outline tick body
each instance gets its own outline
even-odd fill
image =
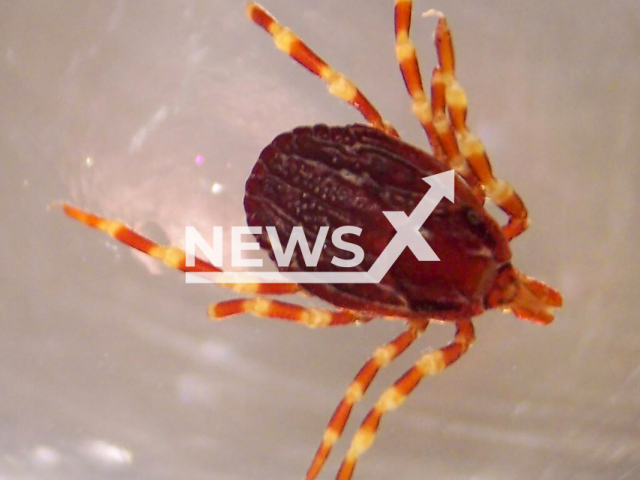
[[[553,320],[553,309],[561,306],[562,298],[556,290],[514,268],[508,242],[528,228],[528,214],[520,197],[508,183],[494,176],[482,141],[466,126],[467,98],[456,78],[452,39],[445,17],[440,12],[430,12],[438,18],[435,41],[439,61],[431,76],[429,95],[425,92],[415,50],[409,36],[412,1],[395,0],[395,51],[405,86],[411,98],[411,110],[425,130],[432,154],[401,141],[397,132],[352,81],[326,63],[296,35],[254,2],[247,6],[248,17],[272,36],[276,46],[326,83],[331,94],[358,110],[368,125],[300,127],[280,135],[263,150],[248,179],[244,199],[248,225],[263,227],[256,239],[274,257],[264,226],[275,226],[282,243],[286,244],[294,226],[301,226],[309,242],[313,242],[321,227],[329,227],[329,234],[344,225],[361,228],[361,235],[348,239],[364,250],[364,261],[351,271],[368,270],[397,232],[382,212],[412,212],[431,187],[421,178],[455,169],[455,202],[441,201],[419,230],[441,260],[437,262],[421,262],[406,248],[379,284],[226,284],[228,288],[248,294],[248,298],[225,301],[208,306],[209,318],[218,319],[244,313],[303,324],[315,328],[367,322],[375,318],[404,322],[406,328],[394,339],[377,349],[351,382],[329,422],[305,478],[312,480],[318,475],[335,443],[340,437],[354,405],[362,398],[378,371],[407,349],[427,328],[431,320],[453,322],[457,330],[449,345],[424,355],[378,398],[354,435],[335,479],[350,480],[359,456],[371,446],[383,414],[400,406],[423,378],[441,371],[461,357],[475,340],[472,319],[487,309],[496,308],[513,312],[517,317],[543,324]],[[105,232],[124,243],[185,272],[220,271],[204,260],[197,259],[194,267],[186,267],[184,252],[176,247],[158,245],[122,224],[64,203],[64,211],[74,219]],[[320,255],[317,266],[307,267],[298,249],[286,271],[338,271],[331,259],[342,254],[329,244]],[[316,309],[267,298],[267,296],[305,291],[330,303],[334,308]],[[502,227],[484,210],[485,199],[491,199],[509,218]]]
[[[315,243],[320,227],[329,226],[327,238],[339,227],[356,226],[363,232],[354,239],[365,251],[365,259],[354,271],[367,271],[397,233],[382,211],[401,211],[409,215],[431,187],[421,179],[446,171],[446,167],[434,157],[379,130],[362,125],[332,127],[318,125],[297,129],[279,136],[263,150],[247,182],[245,200],[248,225],[263,228],[258,240],[275,261],[265,226],[275,225],[282,243],[287,245],[293,226],[302,225],[309,241]],[[376,315],[421,319],[425,316],[445,320],[473,316],[483,312],[485,299],[499,271],[509,267],[510,252],[508,243],[495,223],[462,180],[455,182],[455,202],[441,201],[419,231],[442,260],[438,262],[421,262],[406,248],[383,280],[376,284],[308,284],[303,288],[337,306]],[[332,263],[331,259],[342,254],[330,243],[322,251],[317,266],[307,267],[299,249],[295,251],[289,271],[345,271]]]

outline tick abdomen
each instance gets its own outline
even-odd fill
[[[275,259],[264,226],[275,226],[282,245],[286,245],[294,226],[302,226],[311,249],[321,226],[330,227],[317,266],[306,266],[301,251],[297,247],[287,271],[367,271],[397,232],[382,211],[401,211],[409,215],[431,187],[422,178],[447,171],[447,167],[427,153],[381,131],[362,125],[336,126],[316,125],[281,134],[263,150],[246,184],[245,207],[248,225],[264,227],[256,239]],[[510,259],[509,247],[496,224],[460,178],[456,178],[454,204],[443,198],[419,230],[442,262],[421,262],[406,248],[380,284],[364,284],[304,285],[314,294],[339,306],[392,315],[437,317],[441,318],[458,317],[461,313],[477,315],[482,309],[482,302],[498,268]],[[360,235],[343,235],[345,241],[359,245],[365,252],[364,260],[358,267],[342,268],[331,263],[333,257],[348,259],[354,255],[335,247],[330,240],[334,230],[343,226],[355,226],[362,230]]]

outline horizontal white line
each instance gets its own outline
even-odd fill
[[[291,283],[322,284],[333,283],[366,284],[379,283],[382,278],[375,278],[368,272],[254,272],[185,272],[186,283],[196,283],[200,284],[204,283],[227,284],[235,283],[239,284],[270,283]]]

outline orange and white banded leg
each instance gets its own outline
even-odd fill
[[[444,154],[434,124],[431,103],[424,89],[415,47],[409,36],[412,11],[412,0],[396,0],[394,9],[395,45],[395,52],[407,91],[412,99],[412,111],[419,121],[426,133],[434,154],[440,161],[448,162]]]
[[[435,41],[440,67],[434,74],[433,85],[444,85],[444,98],[459,149],[483,187],[485,195],[504,211],[509,217],[508,224],[502,229],[505,236],[510,240],[521,233],[527,228],[529,223],[527,211],[522,200],[510,185],[506,181],[494,178],[489,159],[483,144],[479,137],[470,131],[466,125],[467,107],[468,103],[465,91],[455,78],[455,60],[451,34],[445,16],[438,12],[432,12],[440,17],[436,28]]]
[[[366,317],[358,313],[343,309],[334,311],[315,308],[308,308],[293,304],[269,299],[261,297],[246,299],[237,299],[211,304],[208,309],[208,316],[212,319],[216,320],[239,314],[248,313],[258,317],[284,320],[302,324],[311,328],[317,328],[350,324],[370,321],[372,317]]]
[[[92,213],[78,208],[67,203],[62,203],[62,209],[68,216],[88,226],[102,231],[124,244],[164,262],[169,267],[186,272],[222,272],[219,268],[206,261],[196,257],[193,268],[186,266],[186,253],[178,247],[161,245],[139,234],[122,222],[101,217]],[[230,283],[226,284],[219,284],[238,292],[275,295],[295,293],[302,289],[299,285],[292,283],[271,284],[249,283]]]
[[[409,328],[390,342],[376,349],[371,358],[365,363],[347,389],[346,393],[333,414],[325,430],[322,441],[316,452],[304,480],[313,480],[317,477],[333,447],[342,434],[353,407],[363,396],[380,369],[386,366],[409,347],[424,331],[428,327],[428,322],[417,324],[410,324]]]
[[[368,413],[353,437],[352,441],[337,475],[335,480],[347,480],[351,479],[356,463],[360,455],[370,448],[375,438],[382,416],[387,412],[399,407],[425,376],[437,374],[460,358],[474,341],[474,329],[470,320],[456,321],[457,329],[454,340],[444,348],[427,353],[418,361],[398,380],[390,387],[384,391],[374,406]]]
[[[470,167],[466,159],[460,150],[454,129],[447,114],[445,96],[446,86],[442,78],[441,71],[439,67],[433,69],[431,81],[432,103],[434,123],[436,131],[449,165],[456,170],[457,173],[462,176],[475,195],[477,199],[483,203],[485,198],[485,194],[478,178]]]
[[[393,136],[398,136],[397,132],[391,124],[383,119],[378,111],[352,82],[341,73],[334,69],[322,59],[311,49],[292,31],[288,28],[283,26],[261,6],[256,3],[249,3],[246,10],[249,18],[256,24],[261,27],[272,36],[276,47],[288,55],[312,73],[325,81],[331,94],[355,107],[363,116],[372,127],[382,130]]]

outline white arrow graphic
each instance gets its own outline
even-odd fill
[[[382,212],[396,230],[396,234],[372,266],[368,273],[376,283],[380,282],[404,249],[408,246],[419,261],[440,261],[419,230],[444,196],[454,203],[454,171],[450,170],[439,174],[423,178],[431,187],[415,208],[408,218],[404,212]]]
[[[455,179],[454,170],[450,170],[442,173],[423,178],[431,187],[408,217],[404,212],[392,211],[383,213],[396,230],[396,234],[385,248],[368,272],[236,272],[186,273],[186,279],[187,283],[327,283],[379,283],[397,259],[404,249],[408,247],[420,261],[439,261],[439,259],[420,232],[421,227],[442,199],[445,198],[454,203],[454,184]]]

